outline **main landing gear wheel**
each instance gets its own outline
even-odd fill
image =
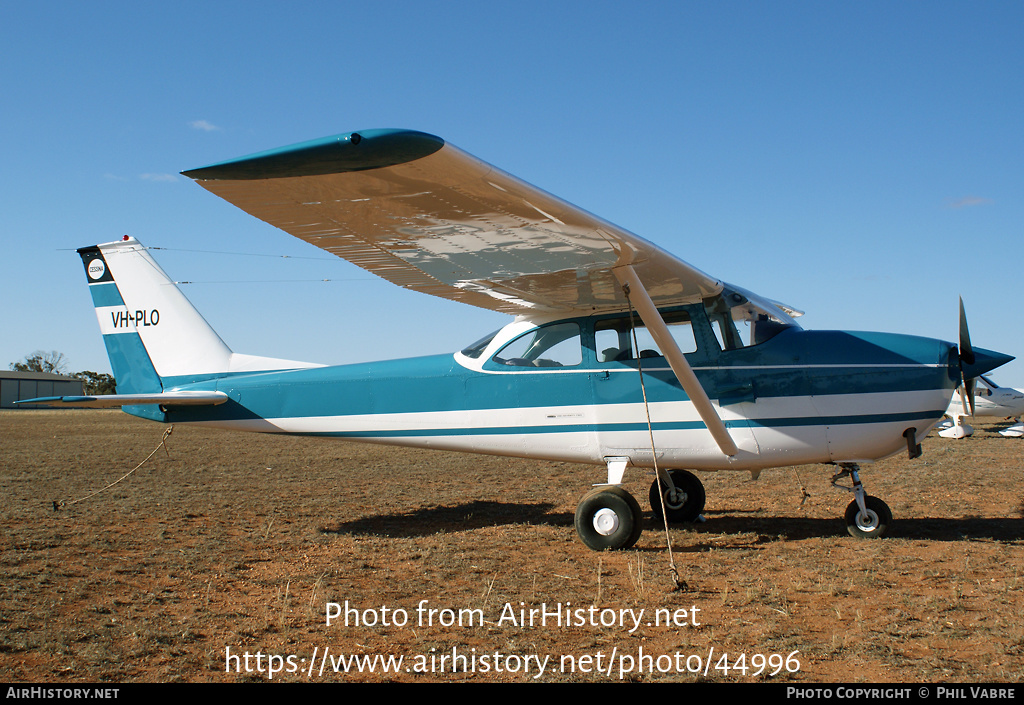
[[[859,538],[878,538],[883,536],[892,522],[892,515],[890,509],[884,501],[874,496],[865,496],[865,502],[866,512],[861,511],[856,500],[850,503],[845,513],[845,519],[849,535]]]
[[[585,545],[594,550],[616,550],[630,548],[636,543],[642,532],[642,512],[638,503],[630,493],[620,487],[615,486],[599,487],[585,495],[578,505],[575,515],[575,527],[579,536]]]
[[[660,478],[656,478],[652,484],[649,495],[650,504],[655,517],[660,519],[662,515],[662,499],[659,494],[664,497],[664,506],[667,520],[672,523],[694,522],[700,515],[705,507],[706,496],[704,488],[697,476],[687,470],[670,470],[670,474],[674,489],[670,490]]]

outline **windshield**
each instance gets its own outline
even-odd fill
[[[499,329],[478,340],[462,350],[462,354],[469,358],[476,359],[480,357],[483,352],[501,329]]]
[[[740,292],[726,288],[720,294],[703,300],[705,310],[713,330],[723,350],[730,350],[744,347],[744,338],[748,346],[758,345],[769,340],[782,331],[791,328],[800,328],[784,313],[779,314],[789,320],[783,320],[767,311],[773,307],[762,307]]]

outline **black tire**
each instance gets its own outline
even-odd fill
[[[595,489],[584,496],[578,505],[575,515],[575,528],[580,538],[586,546],[596,551],[626,549],[632,547],[641,536],[643,520],[641,508],[633,496],[621,487],[609,486]]]
[[[867,516],[862,516],[856,500],[850,503],[845,512],[845,519],[848,533],[852,536],[858,538],[879,538],[884,536],[892,522],[892,514],[886,503],[877,497],[865,496],[865,503],[867,510]]]
[[[662,498],[658,495],[663,493],[666,518],[671,523],[683,523],[695,521],[704,510],[706,499],[705,489],[697,476],[687,470],[669,470],[670,475],[677,491],[674,497],[670,496],[667,491],[667,485],[659,479],[655,479],[651,486],[649,497],[652,510],[656,519],[660,519],[662,515]]]

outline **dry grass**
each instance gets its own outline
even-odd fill
[[[851,496],[830,488],[825,466],[765,473],[757,483],[738,473],[704,474],[708,497],[707,523],[672,531],[673,557],[688,590],[675,589],[662,532],[651,522],[634,551],[597,554],[577,541],[572,524],[576,501],[603,475],[599,468],[340,443],[324,439],[244,435],[178,426],[162,450],[132,476],[97,496],[54,513],[52,501],[82,498],[132,469],[156,447],[164,428],[112,411],[0,411],[0,669],[7,681],[80,682],[264,680],[267,673],[225,673],[226,651],[264,655],[293,655],[297,672],[276,674],[274,680],[527,681],[537,674],[468,667],[439,669],[442,654],[551,657],[542,680],[617,680],[626,655],[674,656],[747,655],[747,672],[678,673],[663,660],[623,680],[765,680],[749,669],[752,654],[798,654],[800,669],[773,679],[800,682],[1018,682],[1024,679],[1024,554],[1020,488],[1022,441],[999,437],[990,424],[963,442],[929,437],[921,459],[894,458],[863,470],[868,491],[887,500],[897,518],[890,539],[860,542],[847,536],[840,517]],[[631,634],[628,626],[516,626],[499,622],[503,609],[537,609],[544,603],[584,608],[645,610],[645,622]],[[332,654],[399,654],[407,659],[399,673],[306,674],[308,664],[326,648]],[[366,619],[404,608],[411,619],[403,626],[325,624],[326,604],[348,602]],[[617,654],[611,672],[568,672],[560,658]],[[676,614],[696,606],[699,625],[656,626],[645,623],[657,608]],[[633,494],[645,499],[649,477],[626,474]],[[436,610],[432,625],[416,620],[419,601]],[[484,623],[450,623],[458,615],[484,615]],[[427,659],[425,674],[407,668],[414,658]]]

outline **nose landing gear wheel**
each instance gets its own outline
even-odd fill
[[[704,509],[706,498],[705,490],[700,480],[693,473],[683,470],[671,470],[669,473],[675,489],[670,491],[668,487],[660,478],[655,479],[651,487],[649,495],[650,504],[655,517],[660,519],[662,515],[662,501],[658,494],[664,495],[664,505],[667,520],[671,523],[683,523],[695,521]]]
[[[616,550],[629,548],[635,544],[642,532],[642,512],[639,505],[633,496],[621,487],[609,486],[595,489],[583,497],[577,508],[575,516],[575,527],[580,538],[586,546],[594,550]]]
[[[845,519],[848,533],[857,538],[878,538],[883,536],[892,522],[892,514],[885,502],[876,497],[868,495],[865,499],[866,512],[861,511],[856,501],[851,502],[845,513]]]

